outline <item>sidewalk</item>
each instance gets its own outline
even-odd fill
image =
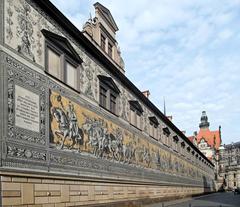
[[[189,201],[190,201],[201,198],[205,197],[212,196],[212,194],[206,194],[208,195],[203,195],[195,197],[189,197],[181,199],[174,200],[170,201],[161,202],[153,204],[146,205],[143,207],[169,207],[173,205],[180,204],[178,203],[183,203]]]

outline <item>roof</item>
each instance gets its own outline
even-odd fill
[[[195,136],[191,136],[187,138],[193,143],[193,141],[195,138]]]
[[[212,166],[214,166],[212,162],[208,160],[198,148],[192,143],[188,139],[162,112],[146,97],[142,93],[117,67],[109,60],[105,56],[101,51],[97,49],[89,39],[77,28],[73,24],[69,19],[65,16],[48,0],[33,0],[38,6],[52,18],[62,27],[77,41],[81,44],[81,46],[102,64],[109,72],[112,75],[117,79],[127,88],[134,94],[149,108],[162,120],[186,142],[208,162]]]
[[[239,148],[240,148],[240,142],[237,142],[233,143],[224,145],[225,149]]]
[[[200,129],[199,133],[197,135],[197,143],[198,143],[202,140],[200,139],[204,139],[211,148],[216,148],[214,149],[218,150],[221,144],[221,142],[220,131],[218,130],[214,131],[210,131],[207,127],[207,129]]]
[[[118,27],[112,16],[110,11],[108,9],[98,2],[97,1],[94,5],[95,9],[99,9],[99,10],[107,22],[112,26],[115,31],[118,31]]]

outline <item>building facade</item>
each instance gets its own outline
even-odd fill
[[[215,164],[215,168],[217,164],[217,156],[219,148],[222,142],[221,137],[221,126],[219,126],[219,129],[213,131],[209,129],[210,124],[208,121],[208,117],[206,113],[206,111],[203,111],[200,119],[199,130],[198,132],[194,132],[194,135],[189,137],[188,137],[191,142],[198,147],[201,152],[210,160]]]
[[[228,190],[234,189],[236,188],[240,188],[240,142],[235,142],[237,143],[228,144],[220,147],[219,154],[219,186],[220,190],[222,188]]]
[[[136,87],[124,74],[124,63],[115,36],[118,28],[109,10],[99,3],[94,4],[96,12],[96,18],[88,20],[81,33],[49,0],[0,0],[0,7],[0,117],[0,161],[1,189],[0,206],[17,206],[21,205],[42,206],[55,204],[57,206],[106,205],[112,203],[136,202],[173,197],[180,197],[207,192],[214,190],[213,182],[214,176],[213,165],[159,109],[145,96]]]

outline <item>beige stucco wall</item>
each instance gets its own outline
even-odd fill
[[[197,187],[163,186],[138,184],[124,183],[126,184],[120,183],[101,182],[96,182],[63,177],[55,178],[49,176],[47,177],[43,175],[32,175],[10,174],[1,176],[2,184],[2,196],[3,194],[2,203],[3,207],[11,206],[14,207],[20,205],[26,207],[28,206],[35,207],[78,206],[94,204],[103,204],[124,202],[129,203],[130,201],[139,200],[149,201],[157,198],[158,200],[170,198],[184,197],[196,194],[200,194],[204,192],[204,189]],[[123,203],[118,206],[124,206]]]

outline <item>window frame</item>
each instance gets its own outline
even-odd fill
[[[108,40],[108,52],[107,52],[109,57],[112,58],[113,58],[113,44],[109,41]],[[109,50],[110,47],[112,49]],[[110,52],[111,50],[111,54]]]
[[[100,46],[103,51],[106,52],[106,44],[107,46],[106,42],[107,38],[106,36],[102,31],[100,34]],[[104,42],[104,46],[102,43]],[[104,38],[104,41],[101,41],[103,40]]]
[[[149,117],[149,136],[153,138],[154,139],[158,140],[158,129],[159,123],[157,123],[150,119],[154,117]]]
[[[110,112],[115,115],[118,116],[118,109],[119,95],[120,91],[118,92],[116,91],[106,83],[103,81],[99,79],[99,106]],[[101,88],[103,88],[106,92],[106,105],[104,106],[101,102]],[[115,98],[115,105],[114,110],[112,110],[111,105],[111,97],[114,96]],[[108,78],[110,78],[109,76]]]
[[[143,111],[142,111],[135,106],[134,106],[133,102],[132,104],[130,100],[129,102],[130,106],[130,114],[129,121],[130,125],[134,126],[136,128],[141,131],[142,131],[142,115]],[[140,105],[138,102],[139,101],[134,101],[136,102]],[[132,115],[133,113],[133,117],[132,119]]]
[[[113,91],[110,91],[110,99],[109,97],[110,104],[109,108],[112,113],[117,114],[117,96],[114,92],[113,94]],[[114,102],[112,98],[112,97],[114,97]],[[112,104],[113,103],[115,104]]]
[[[163,144],[164,144],[169,147],[170,147],[170,138],[171,132],[167,126],[163,126],[162,128],[164,137],[164,141]]]
[[[80,80],[79,80],[81,64],[76,61],[68,54],[67,53],[52,42],[46,38],[45,39],[45,72],[51,76],[53,78],[59,81],[68,87],[79,93],[80,91]],[[60,77],[57,77],[50,72],[49,65],[49,50],[59,55],[60,59]],[[76,76],[77,74],[76,83],[76,87],[73,86],[67,83],[67,71],[66,73],[67,67],[67,62],[71,65],[76,69]]]
[[[80,90],[79,86],[80,82],[79,75],[80,77],[80,67],[73,59],[66,55],[64,55],[65,60],[64,63],[64,82],[71,87],[77,89],[75,90]],[[76,88],[72,86],[67,83],[67,71],[66,73],[67,67],[67,63],[74,67],[76,71]]]
[[[177,135],[175,135],[171,138],[173,138],[173,149],[174,151],[179,152],[179,139]]]
[[[100,89],[99,92],[99,105],[104,108],[107,108],[107,95],[108,91],[104,85],[102,84],[100,84],[99,89]],[[105,91],[106,92],[102,93],[103,89]],[[102,98],[103,97],[105,98]]]

